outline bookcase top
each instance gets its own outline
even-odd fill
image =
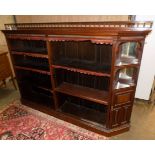
[[[108,22],[108,21],[106,22],[64,22],[48,23],[25,23],[9,24],[5,24],[5,29],[8,30],[12,30],[25,29],[29,29],[44,28],[61,27],[98,27],[119,28],[151,28],[153,24],[153,22],[151,21],[114,21]]]
[[[48,34],[67,34],[84,35],[88,35],[92,34],[101,36],[104,35],[111,35],[126,34],[135,35],[137,32],[137,35],[147,35],[151,30],[153,23],[152,21],[113,21],[109,22],[71,22],[51,23],[25,23],[9,24],[5,24],[5,30],[1,30],[5,33],[27,33]]]

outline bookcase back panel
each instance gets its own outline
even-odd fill
[[[59,65],[63,65],[65,66],[78,68],[91,70],[95,71],[104,72],[110,73],[111,67],[111,61],[112,49],[112,45],[102,44],[103,45],[92,43],[89,41],[65,41],[63,42],[52,42],[53,50],[53,60],[54,64]]]
[[[54,106],[53,96],[50,91],[43,89],[38,86],[34,84],[34,86],[32,83],[32,85],[26,82],[18,82],[18,86],[19,85],[22,98],[26,99],[33,102],[38,102],[36,103],[41,104],[45,106],[52,107]]]
[[[46,43],[45,41],[37,40],[26,40],[14,39],[10,39],[10,46],[12,51],[21,52],[27,52],[38,53],[47,54]]]
[[[62,112],[70,114],[76,116],[74,117],[79,117],[84,120],[88,120],[94,122],[102,124],[102,125],[105,124],[107,109],[107,107],[106,106],[82,99],[68,95],[65,95],[60,93],[59,96],[60,101],[58,102],[60,103],[59,108]]]
[[[58,85],[64,82],[70,83],[73,84],[80,85],[86,87],[102,90],[108,91],[109,89],[110,78],[108,77],[93,76],[85,74],[82,74],[77,72],[73,72],[68,70],[62,69],[56,69],[55,72],[56,77],[57,81],[57,83]]]
[[[48,59],[44,58],[37,58],[29,56],[23,55],[15,55],[13,56],[14,62],[14,64],[18,66],[28,67],[38,69],[49,71],[50,70],[49,67]]]
[[[16,75],[18,79],[18,81],[28,83],[30,85],[34,84],[40,86],[38,87],[43,87],[49,89],[51,89],[52,88],[51,83],[51,79],[50,75],[42,74],[29,71],[21,70],[16,70]]]

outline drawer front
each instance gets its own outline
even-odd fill
[[[131,104],[133,100],[134,96],[134,91],[132,90],[124,92],[119,92],[114,94],[113,102],[114,106],[120,106],[126,104]]]

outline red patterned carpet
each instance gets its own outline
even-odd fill
[[[91,140],[104,139],[108,139],[108,138],[89,131],[71,124],[53,117],[27,107],[20,104],[19,101],[16,101],[0,113],[0,140]]]

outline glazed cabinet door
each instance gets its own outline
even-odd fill
[[[131,114],[134,97],[137,81],[140,64],[141,60],[143,45],[143,41],[137,41],[121,40],[116,51],[114,67],[114,74],[112,102],[110,113],[110,128],[113,128],[118,127],[125,124],[128,124],[130,121]]]
[[[140,62],[141,62],[142,50],[142,43],[134,41],[129,41],[131,42],[124,42],[120,43],[118,50],[116,53],[115,70],[114,72],[115,76],[114,89],[116,89],[118,90],[122,88],[129,88],[136,85],[137,81],[138,74],[139,70]]]
[[[141,56],[142,52],[142,43],[135,41],[127,41],[125,42],[121,42],[119,45],[117,54],[116,59],[115,65],[118,66],[128,65],[133,64],[138,64],[140,61]]]

